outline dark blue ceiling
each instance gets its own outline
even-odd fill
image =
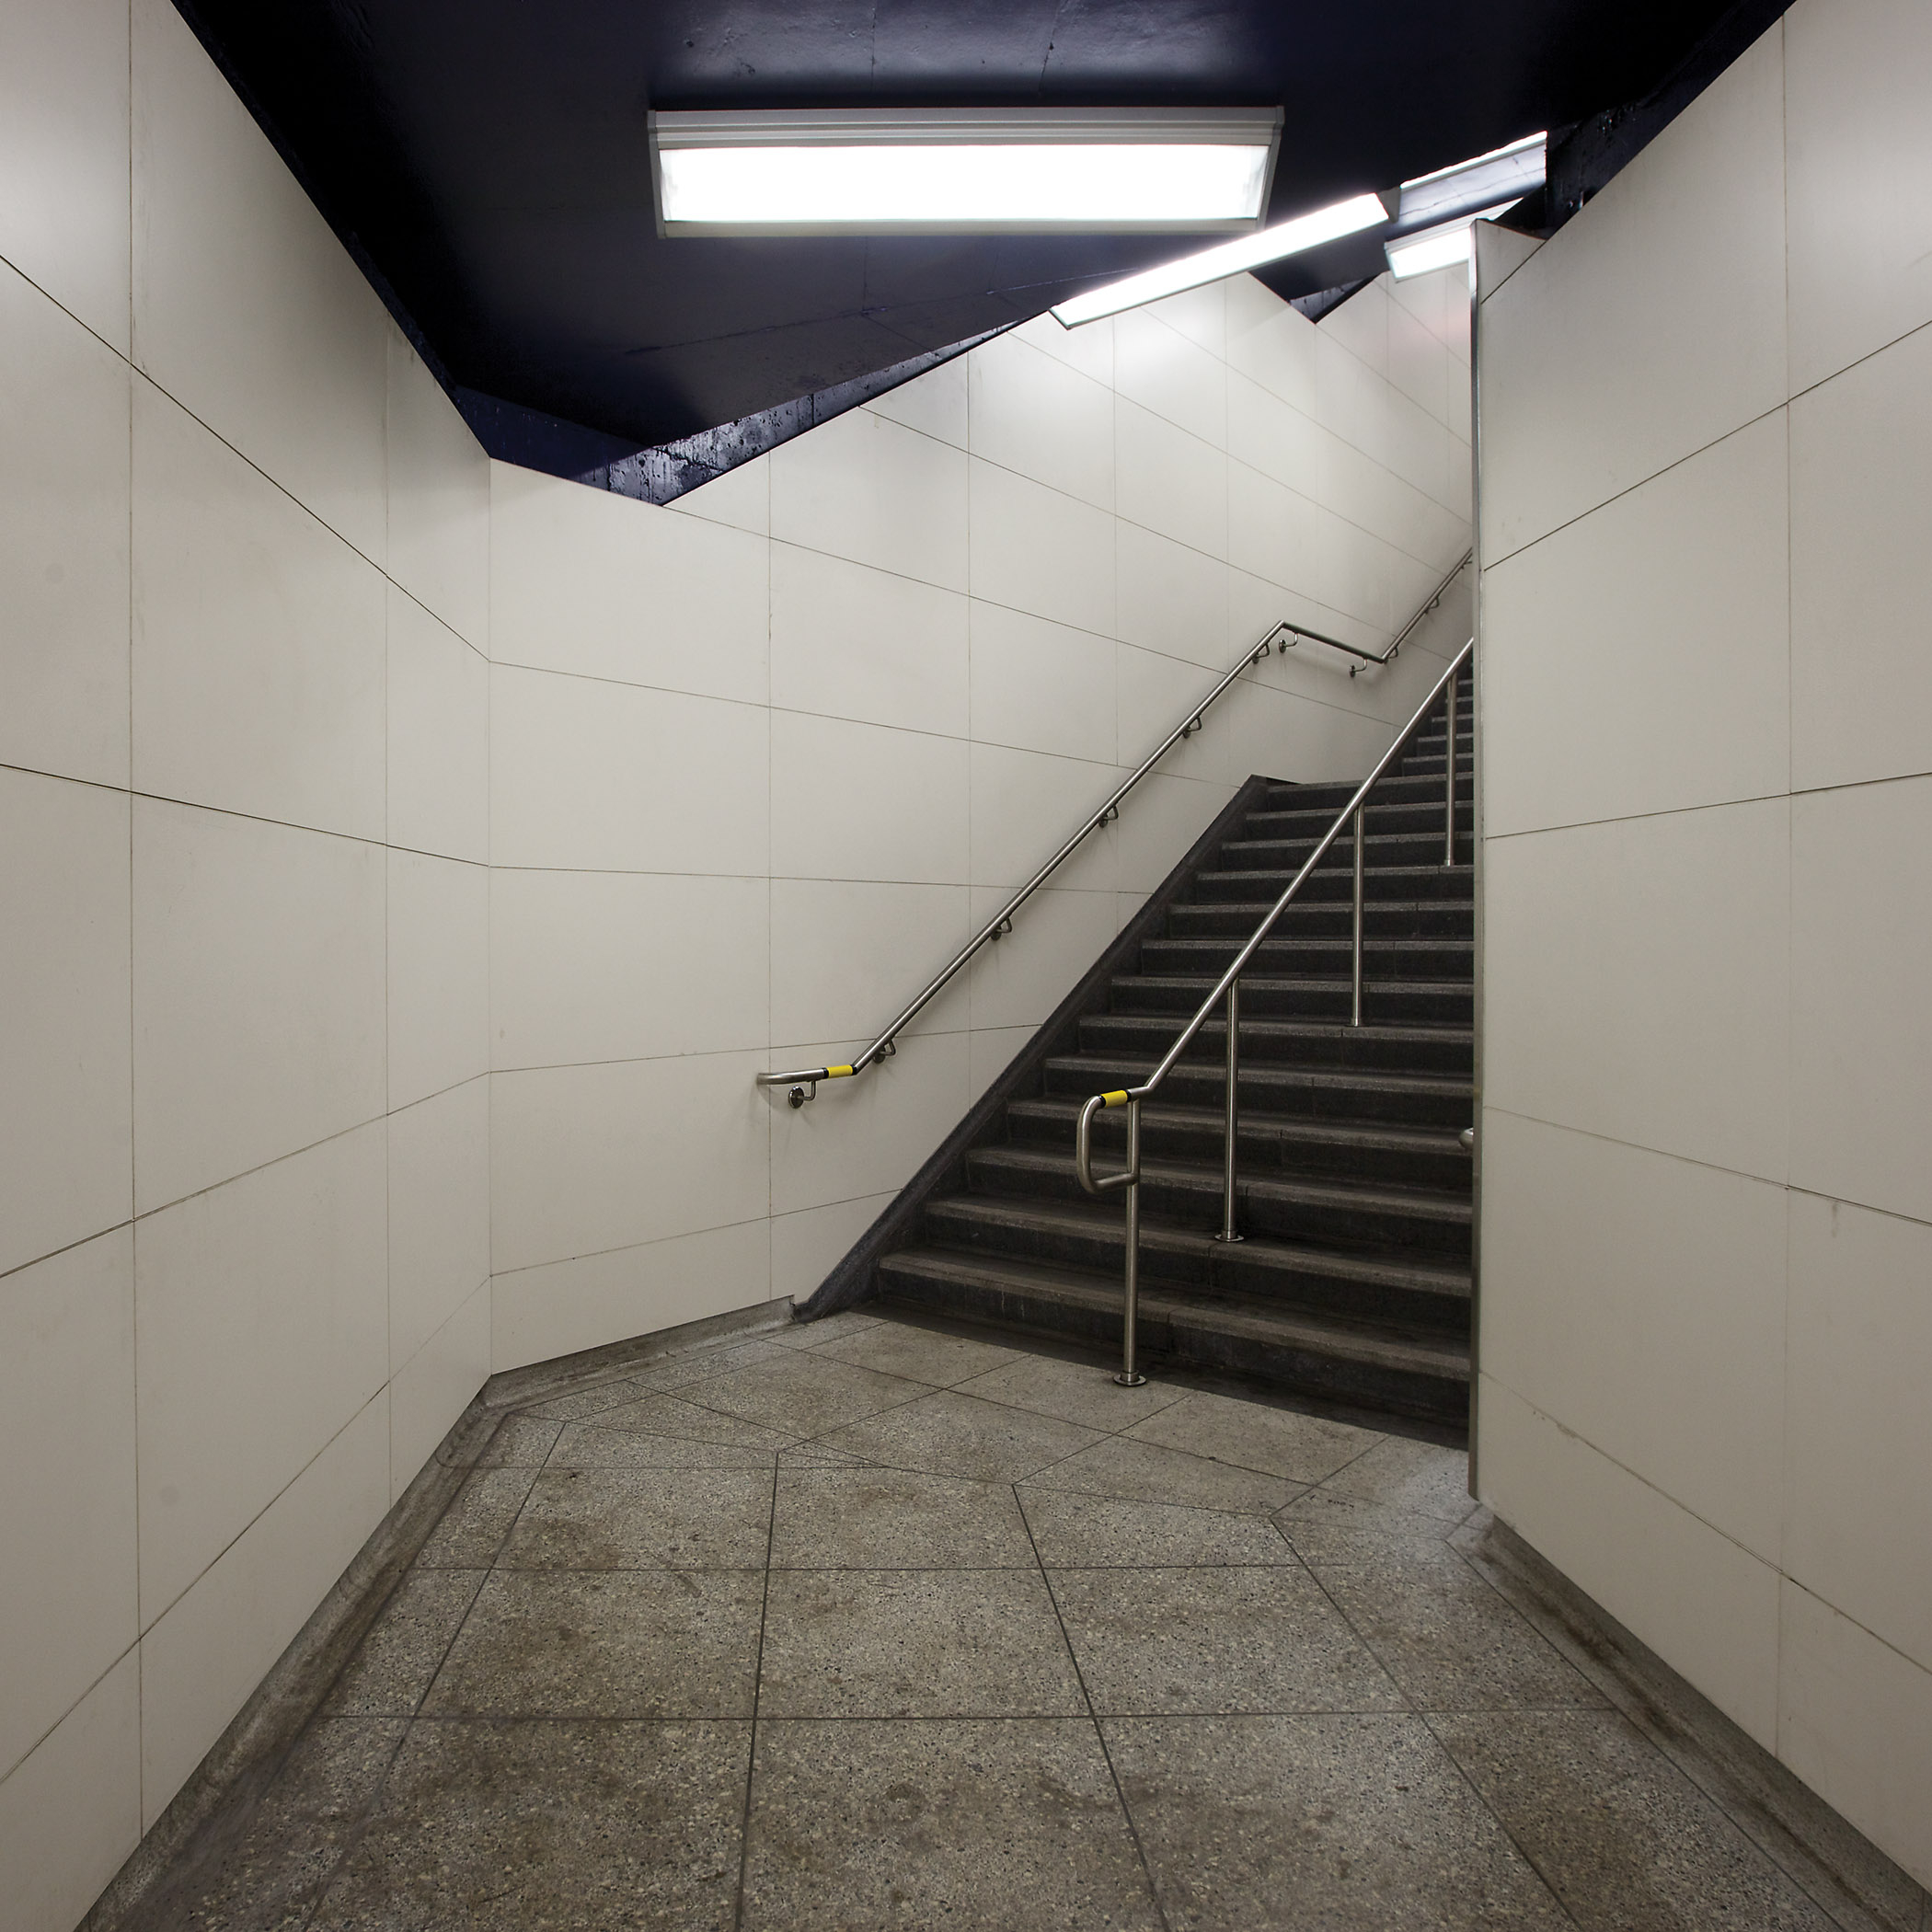
[[[453,386],[601,432],[615,451],[682,438],[1036,314],[1074,289],[1190,250],[1186,236],[661,239],[656,235],[644,135],[647,109],[744,106],[1282,104],[1286,118],[1271,219],[1400,181],[1546,128],[1564,129],[1654,92],[1737,6],[1725,0],[181,0],[182,8],[318,202]],[[1283,266],[1265,278],[1286,296],[1328,287],[1380,266],[1374,238]]]

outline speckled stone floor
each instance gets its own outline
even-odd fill
[[[1588,1650],[1521,1610],[1499,1583],[1458,1452],[1282,1407],[1160,1382],[1129,1393],[1095,1367],[861,1314],[718,1343],[511,1413],[273,1779],[165,1916],[197,1928],[815,1928],[1687,1927],[1917,1926],[1925,1901],[1910,1887],[1860,1918],[1719,1804],[1619,1702]]]

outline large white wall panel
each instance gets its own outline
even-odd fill
[[[0,1926],[6,1932],[40,1932],[77,1924],[136,1845],[142,1829],[138,1657],[131,1651],[88,1692],[29,1758],[0,1783],[0,1846],[21,1848],[24,1855],[7,1860],[7,1888],[0,1896]]]
[[[492,1263],[499,1271],[615,1248],[759,1217],[766,1212],[766,1101],[753,1083],[762,1054],[721,1053],[500,1074],[492,1077]]]
[[[771,701],[775,707],[910,730],[960,736],[967,735],[969,603],[963,593],[788,544],[770,546],[770,618]]]
[[[1484,1374],[1476,1401],[1477,1446],[1486,1499],[1496,1512],[1759,1742],[1772,1748],[1778,1730],[1779,1573],[1496,1379]]]
[[[750,534],[498,464],[492,466],[490,654],[495,661],[762,705],[767,696],[767,544]]]
[[[1932,1016],[1925,997],[1932,958],[1932,776],[1880,787],[1861,786],[1797,797],[1791,802],[1791,1179],[1799,1186],[1932,1223]]]
[[[1484,1371],[1768,1563],[1778,1562],[1783,1511],[1785,1346],[1785,1190],[1733,1173],[1522,1119],[1492,1106],[1484,1112],[1484,1189],[1512,1206],[1483,1248]]]
[[[1485,574],[1486,651],[1484,825],[1489,835],[1771,796],[1788,788],[1791,769],[1786,423],[1781,414],[1762,419],[1509,558]]]
[[[146,1212],[381,1115],[385,1110],[385,854],[377,845],[140,798],[134,804],[134,1116],[136,1211]]]
[[[124,0],[65,0],[59,6],[14,5],[0,15],[0,179],[7,184],[0,203],[0,255],[123,357],[129,347],[129,16]]]
[[[482,654],[394,583],[386,586],[386,826],[390,845],[487,865],[489,855],[489,664]]]
[[[489,1240],[489,1082],[479,1077],[391,1115],[387,1124],[387,1367],[392,1374],[408,1362],[487,1282],[490,1269]]]
[[[1068,366],[1016,333],[995,339],[965,360],[970,372],[972,454],[1108,512],[1114,507],[1113,394],[1110,386]]]
[[[969,891],[961,884],[773,879],[771,885],[769,1040],[776,1045],[823,1037],[827,1029],[870,1038],[956,954],[969,937]],[[960,1026],[965,989],[957,982],[910,1025],[909,1031]]]
[[[1932,500],[1932,330],[1928,328],[1868,359],[1790,405],[1792,784],[1799,790],[1932,771],[1932,653],[1926,649],[1927,613],[1932,610],[1932,549],[1926,542]]]
[[[1926,1790],[1932,1788],[1932,1532],[1918,1477],[1932,1452],[1919,1370],[1932,1343],[1932,1171],[1926,1163],[1932,1048],[1924,993],[1932,949],[1932,681],[1923,647],[1932,379],[1925,83],[1932,69],[1932,23],[1907,0],[1802,0],[1577,217],[1538,248],[1488,228],[1478,240],[1483,440],[1484,1132],[1478,1478],[1485,1500],[1921,1880],[1932,1880]]]
[[[386,1128],[379,1121],[144,1219],[136,1233],[143,1625],[151,1626],[380,1389],[387,1377]]]
[[[971,475],[971,591],[974,597],[1100,634],[1111,636],[1114,627],[1113,519],[1096,507],[983,460],[973,459]]]
[[[1161,532],[1213,558],[1228,557],[1228,461],[1224,443],[1207,441],[1123,397],[1117,401],[1115,417],[1116,505],[1122,520]]]
[[[1932,119],[1925,111],[1932,87],[1932,14],[1916,0],[1800,0],[1785,20],[1788,208],[1790,290],[1790,389],[1799,394],[1932,319]]]
[[[132,0],[133,354],[137,367],[374,562],[384,562],[386,546],[385,429],[388,324],[382,305],[167,0]]]
[[[130,1035],[126,1004],[130,950],[127,796],[105,788],[0,768],[0,1002],[7,1018],[0,1034],[0,1270],[14,1268],[126,1220],[131,1211]]]
[[[499,665],[492,672],[491,722],[492,864],[553,868],[750,874],[766,872],[769,834],[766,778],[771,715],[765,707]]]
[[[753,1048],[766,1039],[770,899],[776,888],[763,878],[497,868],[490,881],[492,1064],[504,1069]],[[820,922],[815,886],[803,889],[815,931]]]
[[[483,867],[392,849],[387,855],[387,988],[388,1106],[402,1108],[485,1073],[489,1065],[488,965],[489,876]]]
[[[489,648],[490,516],[490,465],[461,417],[393,321],[387,325],[385,423],[387,568],[396,583],[479,651]]]
[[[1115,758],[1117,732],[1114,704],[1116,646],[1110,638],[979,601],[972,606],[971,734],[976,740],[1014,748],[1111,764]]]
[[[1784,219],[1782,38],[1776,29],[1763,38],[1592,202],[1589,226],[1567,225],[1542,247],[1535,275],[1515,274],[1483,306],[1486,351],[1512,377],[1486,397],[1485,440],[1496,457],[1484,479],[1482,554],[1489,566],[1786,401]]]
[[[1833,1602],[1880,1639],[1932,1672],[1932,1493],[1923,1478],[1932,1464],[1932,1408],[1924,1399],[1924,1363],[1932,1358],[1932,1230],[1923,1222],[1874,1213],[1796,1191],[1790,1197],[1789,1407],[1785,1570],[1798,1584]]]
[[[379,842],[385,831],[385,581],[379,570],[289,495],[147,382],[136,380],[133,414],[133,785],[138,791]]]
[[[140,1654],[143,1824],[151,1826],[378,1524],[390,1501],[387,1389],[348,1420],[330,1443],[143,1637]]]
[[[1519,1113],[1782,1182],[1788,1165],[1786,1042],[1790,1012],[1789,804],[1779,799],[1490,840],[1486,846],[1486,1025],[1484,1089],[1487,1101]]]
[[[0,336],[10,347],[0,371],[0,576],[7,589],[0,608],[0,763],[122,787],[128,783],[128,572],[130,373],[126,364],[20,277],[0,266]]]
[[[137,1634],[134,1307],[132,1235],[123,1227],[0,1280],[0,1460],[11,1474],[0,1491],[0,1544],[10,1555],[0,1568],[0,1655],[6,1695],[0,1701],[0,1777],[13,1769],[130,1648]]]

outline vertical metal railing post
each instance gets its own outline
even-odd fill
[[[1240,1242],[1243,1238],[1236,1227],[1236,1179],[1238,1114],[1238,1079],[1239,980],[1235,980],[1227,990],[1226,1022],[1225,1133],[1224,1214],[1223,1228],[1213,1239],[1225,1244]]]
[[[1365,806],[1358,805],[1354,812],[1351,831],[1352,860],[1351,1015],[1350,1025],[1358,1028],[1363,1025]]]
[[[1459,676],[1452,673],[1447,685],[1445,724],[1445,848],[1443,863],[1447,867],[1455,864],[1455,786],[1456,765],[1456,715]]]
[[[1127,1138],[1127,1171],[1135,1177],[1126,1187],[1124,1241],[1125,1249],[1122,1367],[1113,1379],[1119,1386],[1130,1387],[1143,1386],[1146,1378],[1137,1370],[1137,1309],[1139,1259],[1138,1248],[1140,1196],[1140,1100],[1132,1098],[1128,1104]]]

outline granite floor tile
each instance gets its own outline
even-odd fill
[[[1112,1371],[1091,1364],[1039,1355],[1020,1354],[1011,1361],[972,1378],[960,1390],[983,1398],[1059,1418],[1110,1433],[1122,1431],[1184,1398],[1187,1391],[1151,1380],[1139,1388],[1125,1388],[1112,1381]]]
[[[1432,1712],[1603,1706],[1604,1700],[1593,1685],[1444,1544],[1434,1548],[1330,1557],[1313,1552],[1306,1559],[1323,1587],[1418,1710]]]
[[[476,1470],[468,1477],[417,1558],[418,1568],[470,1569],[489,1567],[506,1538],[538,1474],[536,1467],[524,1466]]]
[[[1032,1567],[1033,1547],[1010,1486],[899,1469],[852,1466],[814,1468],[785,1467],[778,1475],[771,1562],[779,1569],[856,1568],[913,1569]]]
[[[831,1446],[850,1450],[879,1463],[996,1482],[1011,1482],[1038,1472],[1100,1440],[1095,1432],[1066,1421],[981,1400],[959,1391],[937,1391],[869,1420],[834,1431],[826,1439]]]
[[[1178,1932],[1271,1932],[1271,1928],[1317,1927],[1350,1932],[1492,1932],[1492,1927],[1556,1932],[1571,1922],[1417,1718],[1349,1715],[1108,1719],[1102,1727],[1168,1923]]]
[[[834,1340],[814,1351],[816,1355],[937,1386],[950,1386],[1020,1358],[1018,1351],[975,1340],[966,1339],[898,1323],[880,1323],[864,1331]]]
[[[725,1932],[735,1908],[750,1724],[419,1722],[406,1739],[375,1814],[341,1867],[312,1924],[315,1932],[614,1932],[614,1928],[676,1927],[676,1932]]]
[[[1123,1436],[1102,1441],[1046,1468],[1030,1480],[1029,1487],[1269,1516],[1300,1494],[1300,1485],[1274,1477]]]
[[[1386,1437],[1328,1480],[1327,1487],[1339,1495],[1386,1504],[1456,1524],[1469,1518],[1478,1506],[1467,1492],[1467,1453],[1397,1437]]]
[[[486,1570],[436,1570],[417,1568],[407,1573],[324,1701],[324,1710],[340,1715],[408,1717],[416,1711],[487,1575]]]
[[[1610,1711],[1441,1716],[1431,1720],[1438,1737],[1583,1928],[1636,1932],[1827,1932],[1832,1921],[1624,1718]]]
[[[800,1351],[777,1341],[759,1338],[754,1340],[678,1353],[637,1373],[633,1379],[639,1391],[677,1392],[756,1367],[785,1361]]]
[[[498,1560],[506,1569],[558,1570],[762,1568],[766,1560],[774,1476],[770,1469],[552,1468],[542,1471]]]
[[[424,1716],[735,1719],[751,1717],[764,1579],[757,1571],[640,1570],[582,1573],[497,1571],[488,1579],[425,1700]]]
[[[1291,1409],[1206,1393],[1192,1393],[1126,1432],[1132,1438],[1303,1483],[1318,1483],[1374,1447],[1382,1438],[1369,1431]]]
[[[1208,1714],[1402,1709],[1404,1700],[1388,1677],[1312,1579],[1298,1566],[1198,1569],[1056,1569],[1049,1572],[1052,1592],[1094,1709],[1102,1715]]]
[[[851,1309],[810,1322],[794,1321],[785,1328],[774,1332],[772,1340],[790,1347],[813,1350],[832,1341],[842,1340],[880,1325],[880,1317]]]
[[[590,1469],[596,1468],[769,1470],[780,1451],[681,1437],[657,1436],[626,1429],[600,1429],[588,1422],[566,1424],[548,1465],[551,1469]]]
[[[561,1420],[550,1420],[519,1412],[505,1416],[475,1464],[479,1467],[519,1466],[540,1466],[546,1460],[565,1425]]]
[[[1084,1719],[877,1723],[786,1721],[760,1724],[745,1871],[744,1932],[906,1932],[933,1927],[975,1932],[1158,1932],[1160,1919],[1094,1726]]]
[[[536,1420],[576,1420],[636,1397],[644,1391],[637,1381],[628,1377],[613,1379],[542,1401],[523,1405],[518,1413]]]
[[[774,1429],[682,1397],[653,1393],[641,1395],[580,1420],[569,1437],[573,1451],[582,1452],[587,1432],[626,1432],[772,1453],[797,1443],[801,1438],[795,1432]],[[565,1461],[565,1455],[552,1453],[552,1464]]]
[[[1041,1562],[1049,1567],[1147,1567],[1151,1566],[1293,1564],[1297,1560],[1285,1540],[1262,1518],[1214,1510],[1096,1497],[1029,1487],[1021,1491],[1026,1515]]]
[[[314,1721],[301,1736],[240,1834],[209,1869],[175,1895],[174,1924],[190,1932],[295,1932],[307,1919],[352,1838],[358,1823],[376,1800],[407,1728],[401,1720],[325,1718]]]
[[[773,1358],[687,1388],[687,1400],[798,1437],[812,1437],[926,1395],[925,1385],[821,1357],[820,1351],[778,1349]]]
[[[1087,1708],[1046,1587],[1038,1570],[773,1570],[765,1613],[760,1697],[760,1716],[863,1718],[1051,1716],[1085,1714]]]
[[[1392,1505],[1345,1496],[1326,1486],[1304,1492],[1274,1515],[1274,1523],[1302,1554],[1329,1556],[1341,1560],[1351,1555],[1370,1556],[1405,1552],[1425,1561],[1456,1533],[1456,1525],[1443,1518],[1421,1514]]]

